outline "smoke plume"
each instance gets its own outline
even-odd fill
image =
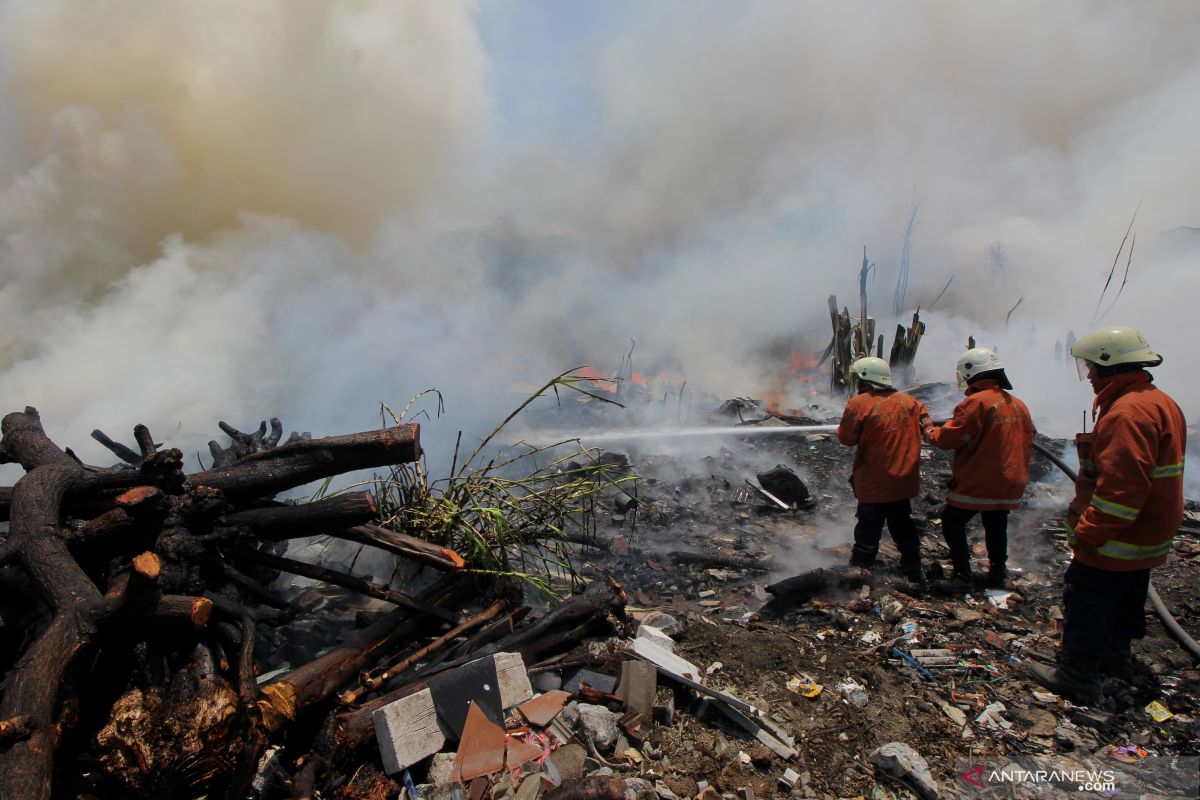
[[[1200,396],[1200,359],[1180,333],[1195,302],[1194,266],[1200,254],[1200,167],[1192,144],[1200,123],[1200,8],[1173,2],[940,3],[660,3],[617,6],[618,21],[570,67],[580,102],[548,93],[537,107],[582,136],[506,132],[506,84],[521,37],[488,38],[488,28],[506,7],[446,2],[93,3],[8,0],[0,15],[0,385],[2,409],[38,406],[54,438],[96,463],[107,457],[85,437],[97,425],[115,436],[144,421],[159,438],[191,449],[213,434],[217,418],[250,427],[269,414],[323,436],[374,423],[380,400],[399,410],[413,393],[434,385],[446,393],[451,428],[494,422],[523,397],[505,392],[584,362],[611,371],[636,339],[635,368],[668,368],[714,395],[752,394],[778,377],[790,350],[821,351],[828,337],[827,294],[854,308],[863,245],[873,263],[872,312],[889,332],[905,222],[919,201],[903,321],[920,304],[930,329],[916,365],[922,380],[948,379],[968,334],[998,350],[1045,431],[1071,433],[1091,395],[1054,356],[1055,343],[1092,326],[1099,294],[1135,207],[1137,239],[1127,286],[1103,322],[1136,325],[1167,358],[1158,377],[1194,420]],[[1101,312],[1109,305],[1126,266],[1123,255]],[[432,447],[453,438],[428,427]]]

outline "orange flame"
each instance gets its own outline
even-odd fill
[[[771,414],[777,414],[792,410],[784,409],[782,405],[785,401],[799,393],[809,397],[817,395],[820,375],[818,371],[819,357],[813,353],[792,350],[786,364],[779,374],[769,379],[768,386],[759,392],[764,403],[766,411]]]

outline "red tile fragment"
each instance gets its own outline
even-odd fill
[[[532,724],[539,726],[548,725],[561,711],[572,695],[563,690],[552,690],[522,704],[517,707],[523,716]]]
[[[541,745],[515,737],[509,737],[506,758],[506,768],[511,770],[540,757],[544,751]]]
[[[505,732],[503,728],[490,721],[473,700],[469,706],[453,769],[451,781],[468,782],[475,778],[497,772],[504,768],[505,760]]]

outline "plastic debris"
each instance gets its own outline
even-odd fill
[[[1156,700],[1145,706],[1145,711],[1157,722],[1161,723],[1171,718],[1175,715],[1164,706],[1160,702]]]
[[[1135,763],[1153,754],[1140,746],[1134,745],[1120,746],[1109,744],[1106,749],[1105,754],[1108,758],[1119,761],[1123,763]]]
[[[837,690],[846,697],[849,702],[857,707],[864,707],[870,702],[865,687],[858,683],[852,678],[847,678],[836,686]]]
[[[930,681],[936,680],[935,676],[916,659],[911,655],[895,647],[893,647],[891,652],[892,656],[899,659],[910,668],[915,670],[923,679]]]
[[[882,636],[876,631],[868,631],[862,635],[861,640],[864,644],[879,644],[882,640]]]
[[[1003,703],[997,701],[988,705],[980,714],[976,719],[977,723],[993,728],[999,728],[1007,730],[1012,727],[1012,722],[1004,718],[1003,714],[1008,710]]]
[[[1014,592],[1001,590],[986,590],[985,595],[990,604],[998,608],[1006,609],[1010,607],[1016,596]]]
[[[793,693],[799,694],[807,698],[814,698],[820,694],[823,689],[823,685],[810,681],[806,682],[799,678],[790,678],[786,683],[786,688]]]

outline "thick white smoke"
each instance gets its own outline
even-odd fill
[[[218,417],[246,426],[278,413],[287,425],[328,435],[372,424],[379,400],[397,406],[428,385],[445,390],[454,427],[495,421],[522,397],[504,395],[509,383],[534,382],[584,361],[611,369],[636,338],[635,368],[671,365],[713,395],[753,394],[785,365],[761,358],[768,344],[794,339],[799,349],[820,350],[827,339],[826,295],[852,303],[863,244],[877,267],[870,293],[887,332],[902,235],[914,193],[920,200],[907,305],[928,305],[951,276],[955,278],[932,312],[917,368],[924,379],[947,379],[967,334],[999,347],[1020,390],[1047,431],[1069,434],[1091,395],[1054,356],[1055,341],[1088,328],[1105,277],[1136,205],[1138,238],[1129,283],[1106,321],[1136,325],[1168,359],[1158,376],[1193,419],[1200,404],[1200,359],[1180,332],[1194,305],[1200,217],[1200,167],[1192,144],[1200,123],[1200,9],[1189,3],[661,3],[632,5],[593,61],[573,68],[587,77],[588,103],[565,105],[593,135],[563,143],[525,131],[519,147],[500,134],[505,61],[521,39],[485,49],[481,17],[471,4],[358,2],[91,3],[8,0],[0,15],[0,411],[37,405],[55,439],[98,463],[107,457],[85,437],[97,425],[116,437],[145,421],[158,438],[191,448],[213,435]]]

